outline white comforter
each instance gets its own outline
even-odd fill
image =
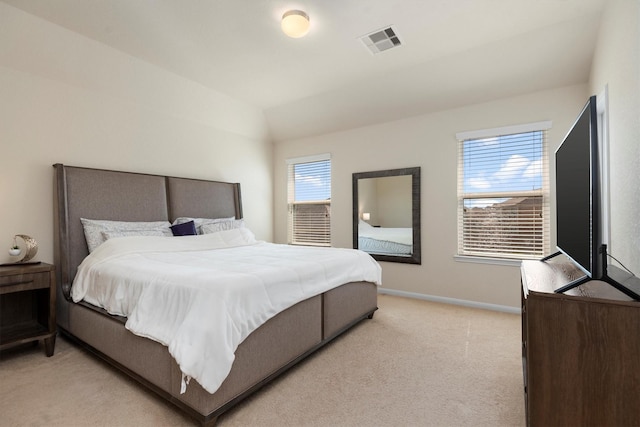
[[[215,392],[229,373],[237,346],[253,331],[276,314],[301,301],[347,282],[364,281],[381,284],[381,268],[367,253],[349,249],[298,247],[258,242],[247,228],[199,236],[171,237],[125,237],[108,240],[93,251],[80,265],[72,287],[72,297],[75,302],[83,300],[105,309],[110,313],[127,317],[126,328],[135,334],[155,340],[167,346],[183,372],[183,393],[189,378],[193,377],[210,393]]]

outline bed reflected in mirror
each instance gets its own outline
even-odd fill
[[[420,215],[420,167],[353,173],[353,247],[369,253],[377,260],[382,261],[421,264]]]

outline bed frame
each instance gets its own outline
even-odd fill
[[[204,425],[214,425],[218,416],[363,319],[372,317],[377,307],[377,288],[375,284],[364,282],[347,283],[322,294],[303,301],[278,314],[252,333],[238,347],[230,374],[217,391],[210,395],[195,380],[191,381],[185,394],[180,394],[181,371],[164,346],[154,341],[134,335],[124,328],[125,318],[109,315],[104,311],[84,303],[74,304],[70,298],[70,288],[79,265],[88,253],[80,218],[132,221],[173,220],[178,217],[197,217],[214,218],[231,217],[242,218],[240,184],[66,166],[55,163],[55,259],[58,288],[57,307],[57,322],[61,332],[175,405]]]

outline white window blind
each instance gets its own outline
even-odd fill
[[[327,154],[313,157],[288,160],[288,243],[293,244],[320,246],[331,246],[331,161]]]
[[[459,134],[458,177],[458,254],[465,256],[480,256],[498,258],[539,258],[548,253],[550,242],[549,175],[546,135],[550,122],[537,124],[538,130],[531,130],[531,126],[494,130],[493,137],[489,131]],[[505,133],[514,130],[518,133]]]

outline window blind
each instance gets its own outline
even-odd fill
[[[539,258],[548,253],[550,236],[549,180],[546,129],[525,132],[487,136],[487,132],[481,137],[459,140],[458,172],[458,255],[504,258]]]
[[[320,246],[330,246],[331,242],[331,159],[324,156],[310,158],[292,159],[288,161],[288,243],[293,244]]]

